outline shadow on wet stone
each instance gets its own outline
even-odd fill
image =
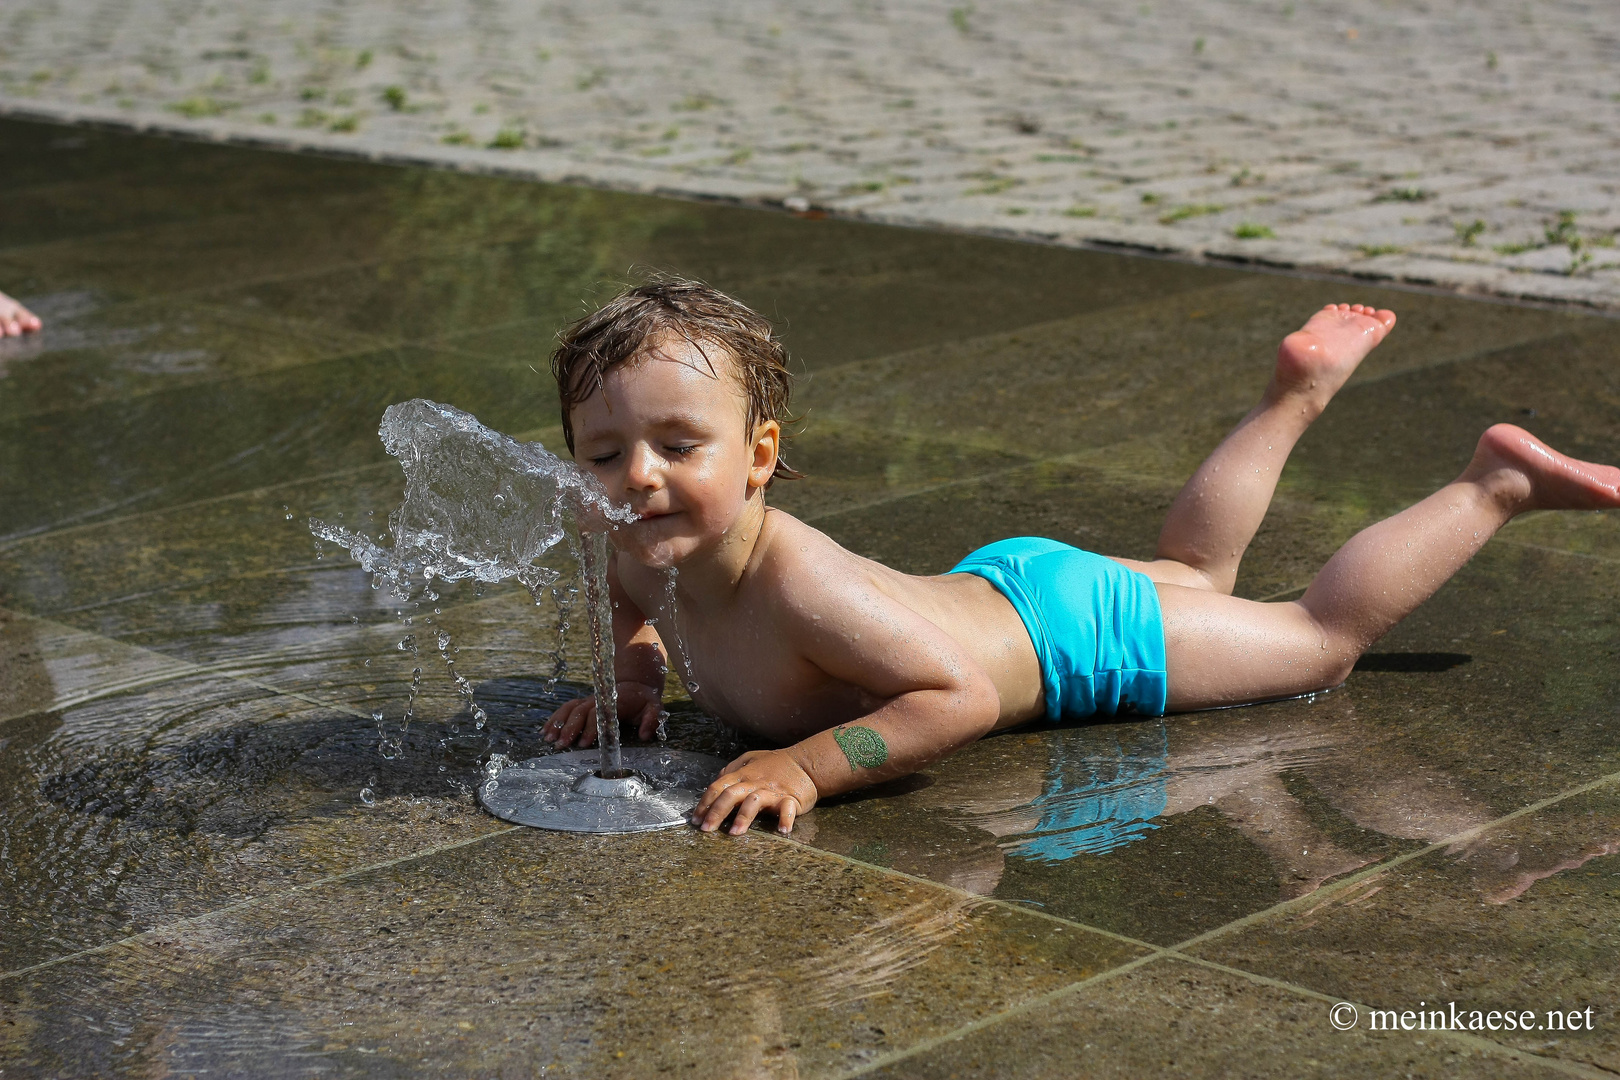
[[[548,694],[541,682],[502,687],[483,704],[490,718],[482,731],[450,701],[419,701],[413,723],[401,732],[397,716],[381,723],[366,713],[317,705],[234,679],[183,676],[139,692],[7,722],[0,792],[8,828],[0,879],[7,911],[15,916],[0,944],[0,964],[21,967],[212,909],[222,904],[499,828],[473,805],[471,795],[491,747],[539,746],[538,726],[557,703],[573,695],[566,686]],[[389,761],[378,754],[382,727],[404,745]]]

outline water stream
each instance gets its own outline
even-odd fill
[[[557,603],[558,623],[553,682],[565,673],[563,641],[567,632],[574,591],[543,558],[559,544],[568,541],[581,567],[591,641],[592,678],[603,773],[611,777],[623,773],[613,669],[612,610],[607,588],[608,532],[638,519],[632,510],[614,504],[594,478],[536,443],[520,442],[484,426],[474,416],[446,405],[418,399],[389,406],[379,430],[386,451],[399,461],[407,479],[404,500],[389,516],[388,545],[366,533],[312,518],[308,527],[317,538],[341,545],[372,575],[373,587],[385,587],[407,603],[419,595],[436,600],[435,583],[471,580],[487,584],[516,579],[539,603],[548,588]],[[385,758],[401,752],[421,683],[420,651],[415,633],[408,633],[396,646],[413,657],[412,683],[400,733],[382,732],[381,749]],[[456,671],[449,634],[439,629],[435,642],[452,680],[480,729],[485,721],[469,680]]]

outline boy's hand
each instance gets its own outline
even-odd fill
[[[584,749],[594,745],[596,738],[596,712],[594,695],[570,700],[557,709],[541,728],[542,739],[563,749],[577,742],[579,748]],[[644,741],[654,737],[661,708],[662,688],[634,682],[620,681],[617,685],[618,710],[620,717],[621,733],[634,731],[637,738]]]
[[[788,752],[780,750],[748,752],[730,764],[706,791],[692,812],[691,819],[703,831],[714,831],[734,809],[736,817],[728,831],[730,835],[742,835],[761,810],[770,810],[778,816],[778,833],[789,834],[796,817],[814,807],[819,794],[812,779]]]

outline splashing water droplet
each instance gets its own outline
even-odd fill
[[[369,787],[363,787],[359,793],[360,801],[367,806],[371,806],[375,804],[375,796],[373,790]]]
[[[688,650],[680,630],[680,622],[677,604],[677,569],[672,566],[664,570],[665,580],[665,608],[664,617],[668,620],[671,638],[665,640],[666,647],[673,645],[673,650],[678,656],[682,665],[683,683],[690,694],[695,696],[699,687],[694,675]]]
[[[419,594],[431,602],[439,599],[434,582],[474,580],[476,596],[483,597],[485,585],[516,578],[538,602],[549,587],[558,603],[558,636],[552,685],[562,676],[569,606],[577,589],[558,587],[559,572],[537,561],[567,538],[583,565],[592,635],[593,682],[597,690],[599,735],[604,765],[617,768],[618,739],[612,659],[611,615],[605,582],[608,553],[605,530],[640,520],[632,510],[614,504],[594,477],[535,443],[521,443],[484,426],[468,413],[419,398],[388,407],[379,430],[386,451],[398,461],[406,476],[405,500],[389,517],[388,529],[378,538],[311,518],[310,531],[317,539],[342,544],[371,577],[371,585],[410,603]],[[398,736],[384,737],[385,756],[402,750],[421,684],[421,667],[416,666]],[[450,667],[451,674],[481,728],[487,716],[472,701],[472,685]],[[396,648],[417,656],[416,638],[408,633]],[[439,650],[449,666],[448,637],[440,632]],[[397,612],[407,627],[413,619]]]
[[[535,561],[565,538],[567,517],[630,523],[639,519],[634,512],[614,504],[594,477],[535,443],[523,443],[487,428],[468,413],[421,398],[388,407],[379,430],[386,451],[398,460],[407,478],[405,501],[389,518],[394,541],[391,550],[362,534],[312,519],[309,527],[316,536],[344,545],[368,573],[379,575],[395,594],[408,600],[418,578],[494,583],[515,578],[533,592],[557,580],[557,573]]]

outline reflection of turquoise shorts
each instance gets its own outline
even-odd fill
[[[1048,539],[1024,537],[1001,541],[973,552],[950,571],[982,576],[1010,600],[1027,629],[1042,669],[1047,719],[1133,712],[1163,715],[1167,698],[1164,633],[1157,592],[1151,579],[1112,560]]]
[[[1153,820],[1164,813],[1167,803],[1168,751],[1166,730],[1162,723],[1143,723],[1107,729],[1087,729],[1056,734],[1050,742],[1051,765],[1044,793],[1031,804],[1041,815],[1038,823],[1026,836],[1008,844],[1009,850],[1023,858],[1042,863],[1060,862],[1082,854],[1099,855],[1132,843],[1159,827]]]

